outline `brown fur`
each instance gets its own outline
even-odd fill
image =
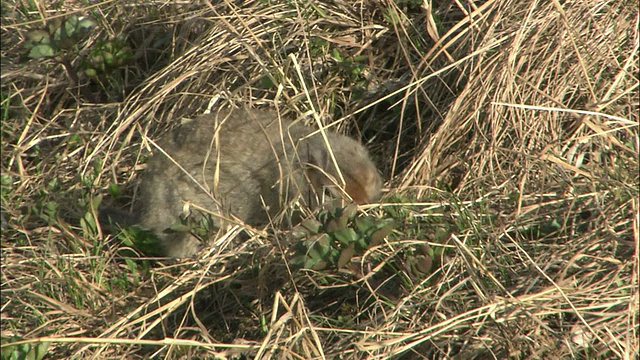
[[[268,110],[219,110],[182,125],[157,144],[174,160],[157,151],[149,161],[140,186],[139,218],[141,226],[159,235],[165,255],[176,257],[190,256],[200,248],[199,242],[188,233],[172,233],[168,228],[177,223],[187,201],[191,205],[189,209],[200,207],[226,218],[233,215],[251,225],[265,224],[275,219],[292,203],[297,202],[312,208],[322,203],[326,192],[333,197],[341,196],[340,177],[321,133],[310,135],[313,129],[279,118],[278,113]],[[354,201],[360,204],[378,200],[382,183],[379,173],[361,143],[342,135],[326,132],[327,139],[346,185],[344,189]],[[218,225],[224,222],[215,218]]]

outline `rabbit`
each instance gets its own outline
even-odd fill
[[[181,125],[157,143],[160,150],[148,162],[139,187],[139,203],[137,207],[139,226],[156,234],[165,255],[171,257],[190,257],[202,248],[201,242],[189,232],[175,231],[173,226],[188,216],[201,220],[202,214],[194,209],[207,209],[217,227],[234,218],[251,225],[264,225],[281,221],[285,210],[296,204],[314,209],[333,199],[346,198],[345,194],[358,204],[370,203],[379,199],[383,180],[367,151],[358,141],[337,133],[316,131],[299,123],[283,119],[273,110],[240,108],[232,110],[219,109]]]

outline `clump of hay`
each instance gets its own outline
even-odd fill
[[[631,358],[638,350],[638,89],[638,9],[634,3],[503,1],[456,3],[337,2],[317,4],[252,2],[239,6],[229,3],[196,5],[152,4],[130,7],[105,2],[89,9],[69,0],[56,13],[17,7],[7,12],[2,27],[3,79],[3,244],[3,343],[51,341],[48,351],[54,357],[152,356],[239,356],[302,358],[507,358],[569,358],[574,357]],[[293,272],[287,267],[287,231],[250,229],[251,238],[239,245],[231,241],[244,229],[234,227],[201,261],[151,263],[124,256],[121,240],[95,226],[95,199],[114,183],[123,184],[124,202],[134,196],[137,171],[151,149],[146,145],[180,121],[226,101],[271,105],[302,118],[318,114],[325,124],[338,119],[337,129],[362,138],[376,154],[389,185],[388,204],[370,210],[371,215],[400,216],[393,239],[363,255],[358,274]],[[126,33],[136,57],[113,87],[87,81],[83,91],[68,89],[68,73],[55,60],[27,61],[19,57],[22,35],[39,21],[75,12],[93,14],[99,25],[80,45],[79,53],[113,33]],[[438,250],[437,270],[430,278],[417,278],[401,267],[391,274],[386,266],[425,241]]]

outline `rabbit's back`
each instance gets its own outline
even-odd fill
[[[181,125],[157,143],[167,155],[158,151],[149,161],[140,185],[140,225],[158,234],[168,256],[189,256],[197,250],[197,241],[184,233],[173,233],[169,228],[180,221],[180,216],[198,213],[193,209],[205,209],[214,214],[213,218],[218,227],[223,223],[222,218],[228,218],[232,215],[249,224],[256,225],[269,223],[294,201],[312,207],[319,205],[324,187],[331,187],[339,177],[332,159],[335,158],[346,182],[346,191],[359,203],[376,200],[381,186],[381,179],[367,152],[357,141],[338,134],[326,133],[331,150],[327,149],[325,138],[319,134],[310,135],[314,129],[283,119],[274,111],[239,109],[216,111]],[[329,156],[329,151],[334,152],[334,157]]]

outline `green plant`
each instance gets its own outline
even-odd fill
[[[52,58],[56,58],[65,68],[68,74],[74,83],[78,85],[78,78],[77,73],[71,63],[71,55],[78,52],[78,44],[92,28],[96,25],[95,21],[89,18],[80,17],[76,15],[72,15],[65,19],[57,18],[49,22],[46,28],[33,29],[27,32],[24,47],[29,50],[28,55],[32,59]]]
[[[92,19],[79,17],[76,15],[72,15],[65,19],[57,18],[49,23],[46,29],[34,29],[28,32],[25,47],[30,49],[28,56],[35,59],[57,56],[62,50],[70,50],[80,42],[87,33],[89,29],[93,28],[96,24]]]
[[[1,360],[39,360],[44,358],[48,351],[50,343],[48,342],[38,342],[36,343],[30,343],[14,345],[3,346],[0,356]],[[20,338],[15,338],[8,341],[11,342],[19,341]]]
[[[66,18],[57,18],[48,23],[46,28],[33,29],[27,32],[24,47],[29,50],[28,55],[32,59],[52,58],[60,62],[64,67],[74,84],[79,84],[78,70],[71,64],[79,63],[86,75],[100,83],[104,82],[113,71],[129,63],[132,58],[132,52],[123,35],[118,35],[112,39],[106,40],[99,39],[92,44],[87,55],[81,49],[81,42],[91,30],[97,26],[96,21],[88,17],[82,17],[74,14]],[[73,61],[79,58],[81,61]]]
[[[89,55],[84,61],[83,66],[87,75],[91,77],[95,78],[102,74],[108,74],[126,64],[131,60],[132,56],[131,50],[127,44],[123,35],[119,35],[109,41],[99,40],[91,47]]]
[[[393,221],[389,219],[380,219],[370,216],[357,216],[357,208],[354,204],[344,208],[340,208],[330,211],[323,211],[314,219],[308,219],[295,228],[292,233],[293,237],[299,240],[295,253],[291,261],[292,265],[307,269],[322,270],[332,266],[343,268],[355,255],[361,255],[368,249],[381,243],[391,232],[393,228]]]
[[[366,87],[366,79],[363,75],[366,69],[366,63],[367,57],[363,55],[349,57],[351,56],[343,56],[337,48],[331,50],[331,57],[336,61],[335,72],[341,75],[347,86],[357,86]]]

